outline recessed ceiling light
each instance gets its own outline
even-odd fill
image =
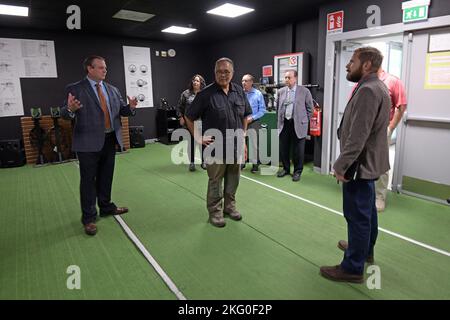
[[[115,18],[140,22],[144,22],[154,17],[156,15],[152,14],[146,13],[128,10],[120,10],[112,17]]]
[[[214,9],[207,11],[207,13],[212,14],[228,17],[233,18],[254,11],[254,9],[249,8],[232,4],[228,3],[225,3],[225,4]]]
[[[28,16],[29,8],[27,7],[16,6],[8,5],[1,5],[0,3],[0,14],[6,15],[25,16],[27,17]]]
[[[163,30],[161,31],[163,32],[170,33],[183,34],[187,34],[195,31],[198,29],[175,26],[172,26]]]

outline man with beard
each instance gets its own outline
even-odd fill
[[[378,231],[377,212],[375,204],[375,181],[384,173],[389,170],[389,158],[386,131],[389,121],[390,99],[388,89],[378,77],[377,73],[382,63],[383,57],[378,49],[370,47],[364,47],[356,50],[347,66],[347,80],[358,83],[345,109],[338,131],[341,152],[333,167],[337,180],[343,182],[343,209],[348,229],[348,247],[345,251],[344,258],[340,265],[320,268],[321,275],[333,281],[338,281],[360,283],[364,281],[363,271],[365,261],[373,262],[375,244]]]

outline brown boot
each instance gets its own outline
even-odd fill
[[[337,247],[343,251],[346,251],[348,248],[348,242],[344,240],[340,240],[338,243]],[[370,264],[373,264],[374,262],[374,257],[373,255],[366,257],[366,262]]]
[[[324,266],[320,268],[320,274],[324,277],[328,279],[333,281],[344,282],[359,283],[363,283],[364,281],[364,277],[363,275],[351,274],[346,272],[342,269],[340,265],[336,265],[338,266]]]
[[[238,221],[242,219],[242,218],[241,214],[237,211],[235,211],[228,213],[229,212],[225,212],[223,213],[227,215],[233,220]]]
[[[215,226],[220,228],[225,226],[226,224],[225,220],[224,220],[223,216],[216,214],[210,214],[209,221],[211,224]]]

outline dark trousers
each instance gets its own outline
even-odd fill
[[[369,255],[373,255],[378,232],[378,227],[377,212],[375,202],[375,185],[374,180],[369,180],[357,179],[343,184],[343,204],[344,216],[347,222],[348,228],[348,248],[345,252],[341,266],[345,271],[349,273],[362,275],[364,271],[364,265],[365,261]]]
[[[96,205],[96,200],[101,212],[108,213],[113,212],[116,208],[115,204],[111,202],[111,193],[115,160],[116,144],[117,142],[114,132],[106,134],[103,148],[98,152],[77,152],[80,170],[80,195],[82,215],[82,223],[85,224],[95,222],[97,214]]]
[[[280,157],[283,167],[286,172],[290,172],[290,150],[292,146],[293,155],[294,173],[298,173],[301,174],[303,170],[304,155],[305,147],[305,138],[299,139],[296,134],[293,119],[288,120],[284,119],[284,125],[279,137],[280,143]]]
[[[189,142],[188,140],[189,148],[189,155],[190,163],[194,163],[195,161],[195,146],[200,144],[198,144],[196,143],[193,135],[191,133],[190,140]],[[204,151],[205,146],[203,145],[201,145],[201,162],[204,163],[203,151]]]

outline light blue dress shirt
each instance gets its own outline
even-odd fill
[[[255,88],[253,86],[249,92],[245,92],[250,105],[252,109],[252,113],[251,117],[253,118],[253,122],[259,119],[265,114],[266,110],[266,108],[264,100],[262,93],[258,90]]]

